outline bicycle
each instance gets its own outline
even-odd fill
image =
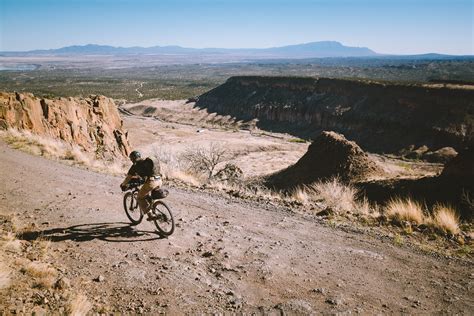
[[[149,200],[148,201],[152,206],[150,210],[151,214],[151,221],[153,221],[161,236],[170,236],[174,231],[175,225],[173,216],[171,210],[165,202],[161,200],[167,196],[169,192],[164,189],[158,189],[153,191],[145,197]],[[144,216],[138,205],[137,196],[139,190],[144,181],[130,181],[124,191],[129,191],[124,194],[123,203],[124,209],[127,216],[134,226],[140,224]]]

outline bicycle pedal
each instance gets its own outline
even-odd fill
[[[147,213],[147,221],[153,221],[158,219],[158,216],[154,215],[148,215]]]

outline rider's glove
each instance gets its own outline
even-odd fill
[[[121,183],[120,187],[122,191],[125,191],[127,186],[122,184]]]

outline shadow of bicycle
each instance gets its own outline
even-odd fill
[[[109,242],[129,242],[150,241],[164,238],[155,231],[150,231],[140,230],[135,226],[129,223],[119,222],[114,222],[112,223],[96,223],[76,225],[65,228],[56,228],[38,231],[30,231],[24,232],[18,235],[19,239],[27,240],[31,241],[40,238],[49,240],[53,242],[59,242],[67,240],[82,242],[97,239]]]

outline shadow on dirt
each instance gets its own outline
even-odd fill
[[[49,240],[53,242],[58,242],[68,240],[80,242],[89,241],[97,239],[109,242],[127,242],[150,241],[164,238],[154,231],[139,230],[134,226],[129,223],[121,222],[114,222],[112,223],[97,223],[76,225],[65,228],[55,228],[38,231],[30,231],[24,232],[18,235],[18,239],[29,240],[35,240],[39,238]]]

